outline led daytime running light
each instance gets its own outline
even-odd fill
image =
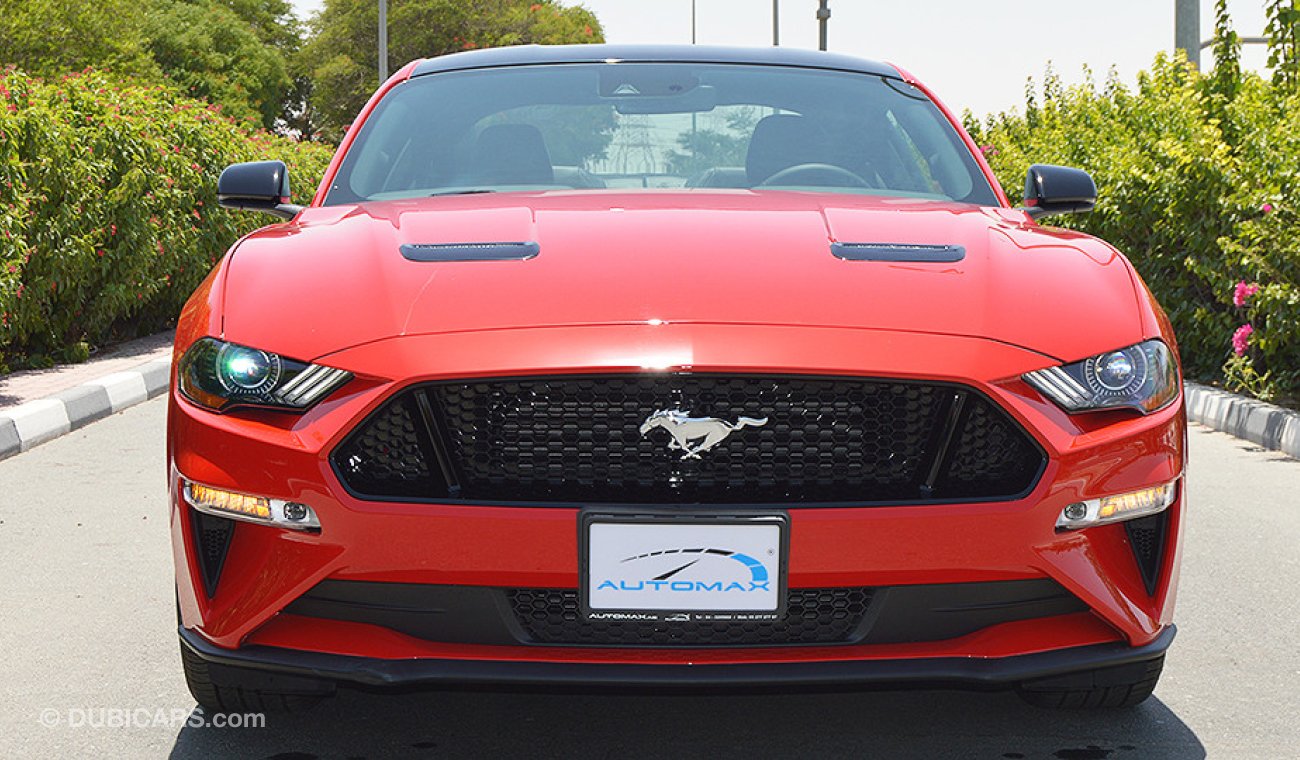
[[[185,482],[183,488],[184,499],[192,508],[210,515],[304,531],[320,531],[320,522],[310,506],[300,503],[240,493],[192,482]]]
[[[1063,510],[1056,523],[1057,529],[1076,529],[1129,520],[1162,512],[1172,504],[1177,494],[1177,480],[1168,483],[1135,491],[1070,504]]]

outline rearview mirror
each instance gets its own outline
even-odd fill
[[[1092,210],[1095,205],[1097,194],[1095,183],[1088,173],[1079,169],[1053,165],[1035,164],[1028,170],[1025,185],[1023,210],[1035,219],[1055,214],[1082,213]]]
[[[290,204],[290,187],[287,167],[281,160],[239,163],[228,166],[218,178],[218,204],[224,208],[262,211],[286,219],[293,219],[304,207]]]
[[[615,99],[615,109],[619,114],[632,115],[655,114],[704,113],[714,111],[718,100],[715,88],[708,86],[701,86],[679,95],[622,97]]]

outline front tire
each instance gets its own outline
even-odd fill
[[[1157,658],[1142,662],[1070,674],[1022,683],[1017,690],[1020,696],[1031,705],[1052,709],[1076,709],[1125,708],[1135,706],[1150,697],[1158,682],[1163,668],[1164,654]]]
[[[207,662],[181,642],[181,657],[186,682],[192,696],[206,713],[289,713],[306,711],[334,693],[336,687],[330,682],[234,667]]]

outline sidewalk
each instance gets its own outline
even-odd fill
[[[0,377],[0,415],[21,404],[51,396],[89,381],[159,359],[170,358],[173,334],[169,331],[117,345],[97,354],[85,363],[73,365],[60,365],[46,369],[22,370]]]
[[[170,378],[172,332],[166,332],[122,344],[82,364],[16,372],[0,379],[0,459],[14,455],[165,392]]]

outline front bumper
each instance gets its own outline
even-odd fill
[[[1147,647],[1170,630],[1184,497],[1169,508],[1169,542],[1153,587],[1145,586],[1122,524],[1057,534],[1054,520],[1067,503],[1179,479],[1184,458],[1185,420],[1181,400],[1147,418],[1118,414],[1069,417],[1018,380],[1020,374],[1053,363],[1040,355],[998,343],[965,338],[841,329],[700,325],[557,328],[401,338],[358,347],[321,361],[353,372],[358,379],[301,417],[258,411],[218,416],[195,408],[173,393],[168,424],[173,506],[171,520],[182,622],[190,634],[226,653],[271,648],[374,661],[454,661],[685,667],[690,663],[746,668],[779,663],[817,669],[853,661],[852,671],[876,661],[988,661],[1110,644],[1123,649]],[[1088,612],[1014,623],[946,641],[872,646],[669,651],[640,648],[589,650],[549,646],[500,646],[447,643],[404,636],[382,626],[302,618],[284,610],[325,580],[506,588],[573,589],[578,585],[578,508],[364,501],[346,494],[327,456],[360,419],[409,384],[449,378],[576,372],[645,372],[650,368],[726,372],[789,371],[816,374],[929,378],[969,384],[1002,405],[1048,452],[1049,464],[1031,493],[1018,501],[899,506],[791,509],[788,582],[791,588],[868,587],[1053,579],[1086,605]],[[198,572],[188,507],[179,496],[181,477],[219,487],[310,504],[322,521],[319,535],[239,523],[214,593],[208,593]]]
[[[1081,687],[1091,686],[1097,671],[1141,666],[1162,657],[1177,633],[1172,624],[1146,645],[1135,647],[1116,642],[996,658],[949,657],[819,662],[758,662],[739,664],[633,664],[613,662],[546,662],[458,659],[380,659],[301,651],[265,646],[251,646],[232,651],[215,646],[183,626],[179,629],[181,645],[208,663],[361,686],[386,688],[483,686],[490,687],[588,687],[626,689],[791,689],[947,686],[988,690],[1011,688],[1029,682],[1052,678],[1056,688],[1073,686],[1069,677],[1074,676]]]

